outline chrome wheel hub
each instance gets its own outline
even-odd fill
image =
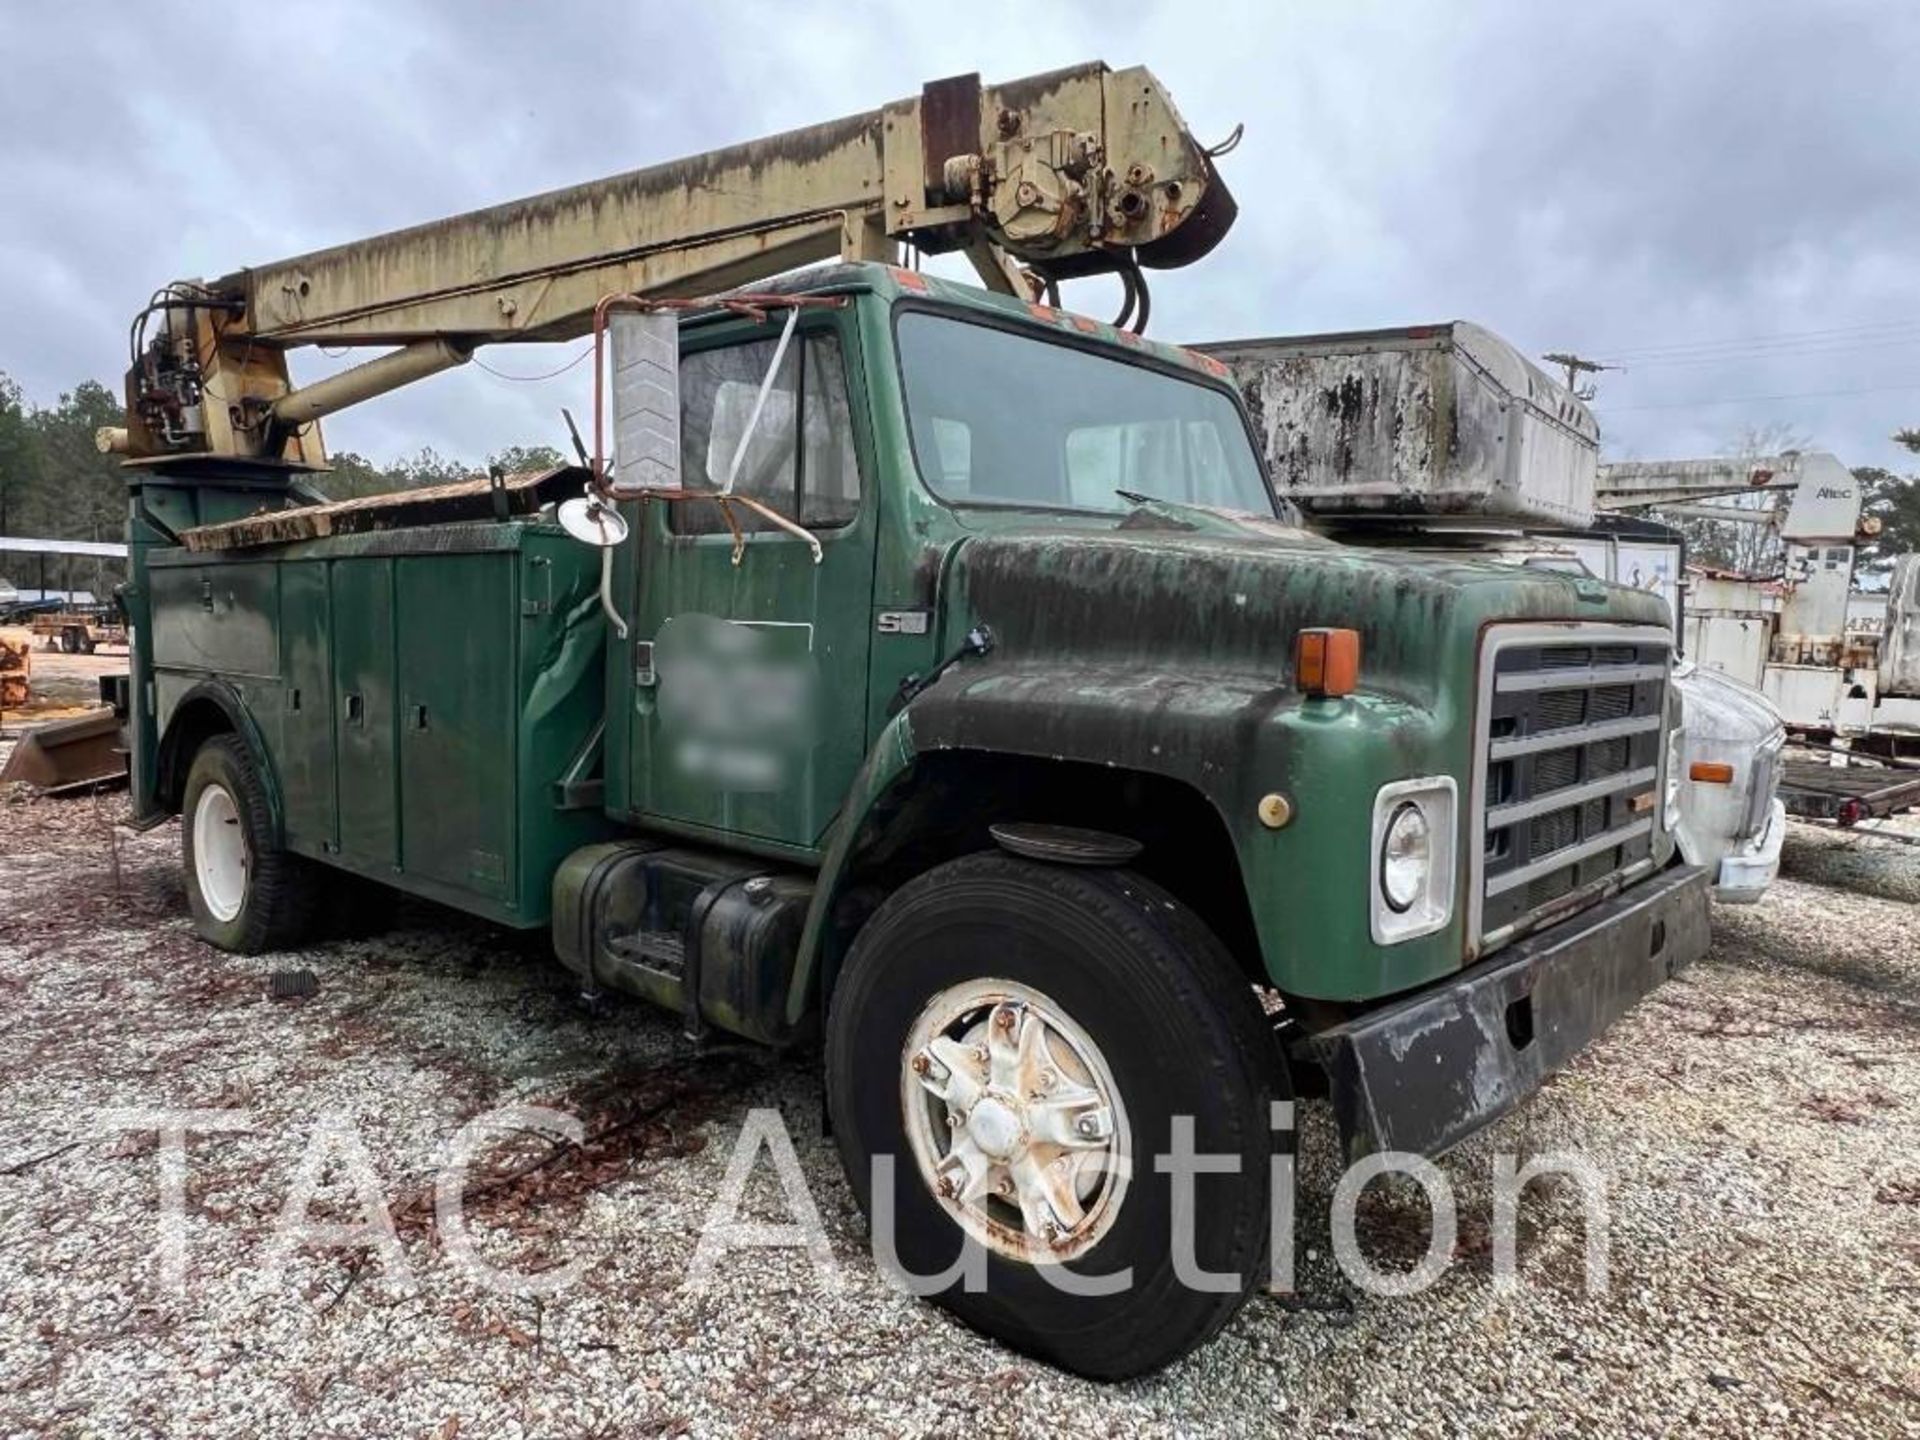
[[[1107,1233],[1119,1211],[1130,1176],[1130,1141],[1120,1096],[1104,1057],[1087,1032],[1046,995],[1014,982],[985,978],[949,988],[933,997],[909,1033],[903,1054],[902,1101],[909,1144],[928,1189],[964,1230],[997,1253],[1029,1263],[1054,1263],[1085,1253]]]

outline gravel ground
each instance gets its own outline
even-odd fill
[[[583,1010],[560,971],[531,947],[443,912],[406,908],[385,935],[328,940],[294,957],[230,958],[196,943],[184,918],[174,826],[109,842],[125,799],[27,800],[0,805],[0,1434],[503,1436],[850,1433],[1374,1433],[1920,1435],[1920,960],[1913,940],[1920,848],[1796,829],[1784,879],[1759,907],[1720,910],[1710,959],[1651,999],[1525,1109],[1440,1162],[1461,1198],[1457,1260],[1435,1286],[1404,1300],[1358,1294],[1330,1263],[1325,1214],[1335,1177],[1324,1118],[1306,1106],[1298,1294],[1256,1298],[1215,1343],[1157,1378],[1102,1388],[1003,1351],[880,1281],[821,1119],[821,1088],[812,1062],[687,1057],[672,1022],[635,1004]],[[579,1283],[549,1300],[492,1295],[450,1264],[419,1201],[450,1136],[471,1114],[508,1101],[553,1103],[581,1115],[593,1139],[577,1159],[521,1139],[483,1165],[473,1216],[485,1255],[501,1265],[585,1264]],[[780,1112],[830,1240],[839,1289],[825,1290],[801,1251],[735,1252],[704,1291],[681,1283],[742,1124],[756,1106]],[[316,1249],[268,1280],[268,1239],[320,1117],[331,1112],[361,1136],[391,1206],[408,1275]],[[1584,1153],[1609,1177],[1610,1285],[1585,1293],[1577,1187],[1537,1187],[1525,1203],[1520,1288],[1496,1294],[1487,1257],[1488,1177],[1495,1154]],[[253,1129],[190,1142],[185,1293],[169,1294],[155,1271],[158,1166],[152,1137],[103,1129],[102,1112],[133,1107],[243,1109]],[[1371,1189],[1358,1211],[1361,1246],[1382,1266],[1411,1264],[1427,1245],[1425,1202],[1405,1185]],[[318,978],[310,999],[270,1000],[265,977],[297,963]],[[763,1154],[747,1208],[773,1222],[789,1215]],[[363,1214],[338,1168],[319,1192],[337,1221]]]

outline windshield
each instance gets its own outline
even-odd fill
[[[899,317],[897,332],[913,443],[922,475],[937,495],[950,502],[1121,511],[1132,503],[1120,493],[1270,516],[1276,513],[1239,412],[1228,397],[1213,388],[1154,369],[994,327],[911,309]]]

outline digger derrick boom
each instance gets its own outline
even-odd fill
[[[129,433],[103,442],[138,457],[205,454],[323,464],[315,419],[463,361],[481,344],[572,339],[588,332],[597,300],[614,292],[665,298],[711,294],[828,257],[893,260],[902,241],[928,252],[964,251],[988,285],[1005,291],[1101,271],[1185,265],[1209,252],[1233,221],[1237,207],[1162,87],[1143,67],[1114,71],[1099,62],[990,87],[969,75],[927,85],[920,95],[853,116],[164,290],[145,313],[162,317],[156,335],[136,348],[128,380]],[[300,345],[401,346],[402,350],[292,392],[284,352]]]

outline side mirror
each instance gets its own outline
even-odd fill
[[[678,490],[682,487],[677,320],[671,311],[622,311],[608,315],[612,369],[611,382],[615,468],[609,482],[615,495],[630,496],[665,490]]]

